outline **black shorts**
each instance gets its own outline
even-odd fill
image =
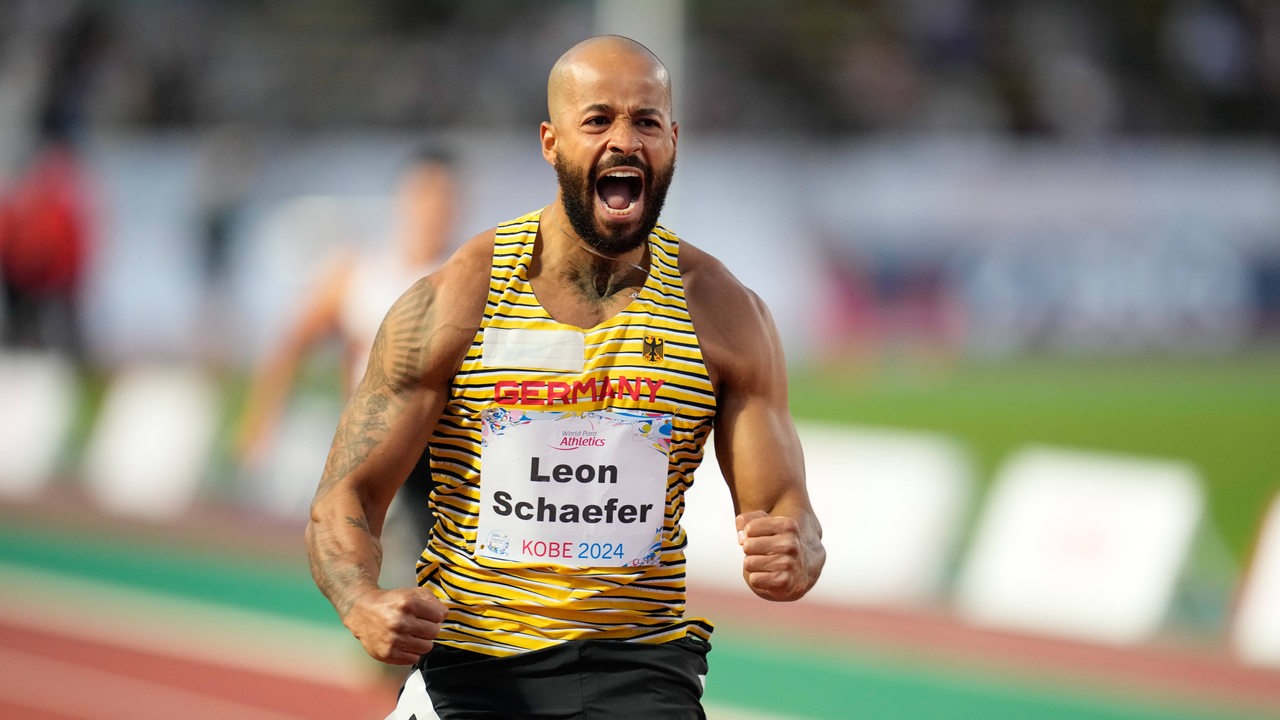
[[[424,656],[406,682],[395,711],[387,720],[605,720],[705,719],[701,698],[707,670],[706,656],[711,645],[694,636],[660,644],[611,641],[572,641],[541,650],[505,657],[495,657],[440,645]]]

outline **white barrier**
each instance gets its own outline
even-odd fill
[[[1190,465],[1174,461],[1035,447],[1016,452],[998,472],[957,585],[958,608],[962,615],[979,624],[1115,644],[1135,643],[1149,638],[1165,619],[1205,506],[1200,477]]]
[[[915,605],[929,602],[939,593],[971,495],[972,479],[967,457],[957,443],[948,438],[926,433],[802,423],[798,428],[804,449],[808,490],[824,530],[824,542],[828,556],[823,576],[808,597],[845,605]],[[741,551],[737,544],[731,500],[711,447],[688,498],[684,524],[689,532],[690,586],[705,582],[730,589],[745,589],[741,576]]]
[[[214,382],[197,368],[159,365],[130,367],[115,378],[108,389],[86,451],[83,473],[90,496],[110,513],[164,520],[180,517],[196,501],[213,448],[219,412],[219,394]]]
[[[1280,667],[1280,494],[1270,504],[1251,562],[1232,629],[1232,644],[1242,659],[1250,663]]]
[[[61,454],[74,418],[79,392],[79,383],[75,368],[68,358],[54,353],[13,351],[0,354],[0,496],[23,500],[31,499],[43,490],[57,470]]]

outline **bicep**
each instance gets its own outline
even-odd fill
[[[447,374],[437,369],[451,362],[446,342],[441,343],[433,323],[431,288],[425,283],[397,301],[380,327],[364,374],[340,416],[317,494],[317,503],[338,488],[354,494],[364,507],[371,526],[377,531],[387,505],[424,450],[432,427],[441,413],[447,394]]]

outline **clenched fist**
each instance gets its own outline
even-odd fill
[[[739,543],[744,551],[743,574],[746,583],[756,595],[771,601],[791,601],[801,598],[815,583],[825,559],[825,553],[820,542],[803,536],[799,524],[795,519],[784,516],[771,516],[766,512],[757,510],[736,516]]]
[[[414,587],[388,590],[371,590],[357,597],[343,618],[343,623],[361,643],[370,656],[385,663],[401,665],[414,665],[421,656],[431,650],[447,612],[447,607],[427,588]]]

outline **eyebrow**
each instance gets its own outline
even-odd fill
[[[594,103],[584,108],[584,114],[588,114],[594,112],[603,112],[608,113],[613,112],[613,107],[606,103]],[[636,116],[661,116],[662,114],[658,108],[650,107],[638,108],[633,114]]]

